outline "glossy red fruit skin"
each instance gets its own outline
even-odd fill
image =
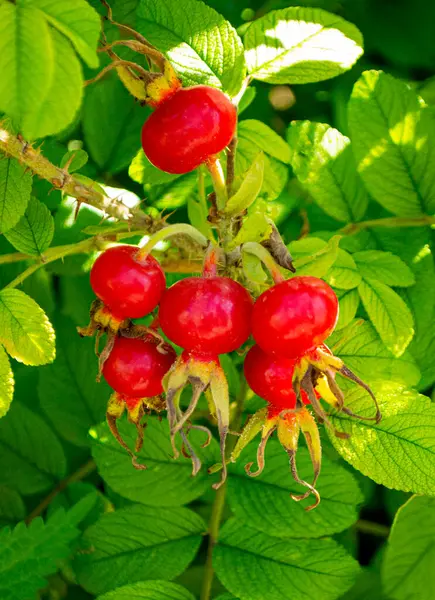
[[[296,406],[296,395],[293,389],[293,376],[296,360],[273,356],[264,352],[258,345],[254,345],[246,355],[244,363],[244,372],[248,383],[251,389],[259,396],[271,404],[279,412],[285,409],[294,409]],[[310,404],[306,393],[302,390],[301,396],[304,403]]]
[[[164,293],[160,305],[159,314],[161,328],[170,340],[185,349],[200,354],[214,356],[233,351],[242,345],[248,338],[250,334],[250,320],[253,302],[247,290],[238,283],[228,278],[222,277],[190,277],[177,282]]]
[[[252,317],[252,330],[253,336],[258,345],[266,352],[278,356],[293,358],[301,357],[311,349],[321,344],[332,332],[338,319],[338,299],[330,286],[319,278],[305,276],[289,279],[270,288],[259,296],[254,306]]]
[[[144,124],[142,131],[142,146],[145,154],[152,164],[158,168],[169,173],[178,174],[190,172],[204,162],[211,156],[219,153],[228,145],[234,135],[237,121],[237,110],[224,93],[217,89],[202,85],[189,88],[181,89],[157,107]]]
[[[161,394],[163,390],[161,380],[176,359],[176,353],[170,345],[165,344],[163,348],[165,353],[161,352],[154,340],[148,341],[137,338],[130,338],[118,337],[113,348],[103,367],[103,375],[108,384],[119,394],[132,398],[149,398]]]
[[[158,262],[150,254],[143,263],[136,261],[135,256],[138,251],[137,247],[130,245],[120,245],[105,250],[96,260],[91,270],[90,277],[91,287],[98,298],[109,308],[113,315],[120,319],[131,318],[140,318],[150,313],[158,304],[166,286],[165,276]]]

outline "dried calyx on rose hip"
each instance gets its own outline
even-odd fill
[[[169,173],[182,174],[191,171],[220,153],[230,142],[234,135],[237,121],[237,110],[226,95],[220,90],[203,85],[181,89],[160,103],[144,124],[142,131],[142,146],[145,154],[152,164],[161,170]]]
[[[107,333],[109,341],[113,340],[114,333],[130,328],[130,319],[140,318],[147,315],[157,307],[166,286],[165,276],[158,262],[150,254],[144,259],[140,257],[138,247],[130,245],[118,245],[105,250],[96,260],[91,270],[90,277],[91,286],[98,299],[91,306],[89,326],[78,329],[81,336],[90,336],[97,332],[97,349],[99,339],[103,333]]]
[[[276,357],[264,352],[259,346],[255,345],[251,348],[246,356],[244,364],[244,371],[248,384],[254,392],[268,402],[268,407],[261,409],[250,418],[245,427],[231,456],[231,461],[235,461],[243,449],[257,434],[261,432],[261,441],[258,448],[257,457],[258,468],[255,472],[251,471],[252,463],[247,464],[245,468],[247,474],[253,477],[260,475],[264,468],[265,462],[264,456],[267,442],[272,434],[277,430],[279,440],[289,456],[291,472],[295,481],[307,488],[307,492],[301,495],[291,494],[292,498],[297,501],[303,500],[311,494],[315,495],[315,503],[305,509],[310,510],[316,507],[320,501],[320,496],[315,487],[321,466],[321,444],[318,429],[312,414],[306,407],[310,402],[305,392],[301,391],[302,406],[297,407],[297,399],[293,387],[293,379],[296,360],[292,359]],[[313,465],[314,476],[311,484],[299,477],[296,462],[296,456],[300,431],[304,435]]]
[[[318,418],[328,426],[332,427],[327,415],[316,397],[315,388],[319,391],[323,399],[337,410],[359,419],[380,421],[381,415],[375,396],[369,387],[361,380],[337,357],[323,343],[332,332],[337,322],[339,306],[337,297],[329,285],[317,277],[301,277],[297,276],[277,284],[260,295],[254,306],[252,314],[252,332],[255,340],[262,350],[274,356],[296,360],[293,381],[293,386],[298,402],[297,406],[302,406],[301,389],[306,393]],[[375,403],[376,413],[372,418],[356,415],[344,405],[344,396],[335,380],[337,373],[363,387],[370,395]],[[338,437],[347,437],[344,433],[336,432]]]
[[[176,361],[165,379],[167,409],[172,443],[176,457],[178,453],[175,443],[175,435],[189,429],[189,419],[193,414],[201,394],[205,393],[208,401],[211,414],[217,421],[220,438],[221,455],[225,464],[225,447],[229,426],[229,400],[228,383],[217,356],[236,350],[247,340],[250,334],[250,319],[253,302],[247,290],[234,280],[216,275],[213,270],[206,269],[205,276],[186,278],[176,283],[166,291],[162,298],[159,311],[160,324],[163,331],[170,340],[185,350]],[[192,397],[189,405],[183,414],[180,406],[180,398],[183,388],[189,384],[192,388]],[[193,473],[196,474],[200,468],[201,462],[192,448],[188,448],[193,464]],[[226,479],[226,468],[224,468],[221,481],[215,488],[219,487]]]
[[[104,378],[114,391],[109,401],[106,417],[109,427],[117,441],[125,448],[132,458],[133,465],[140,470],[146,467],[137,463],[136,456],[119,434],[117,426],[117,421],[127,409],[129,421],[135,425],[137,430],[137,439],[135,453],[139,452],[143,443],[143,417],[152,410],[159,412],[165,408],[165,403],[163,395],[162,379],[176,359],[176,353],[171,346],[146,333],[139,337],[130,337],[116,336],[112,349],[104,363],[102,371]],[[139,336],[137,328],[135,332]]]

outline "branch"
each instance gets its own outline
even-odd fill
[[[341,233],[347,235],[352,235],[357,233],[362,230],[375,227],[397,228],[404,227],[426,226],[435,225],[435,216],[423,215],[419,217],[391,217],[364,221],[356,223],[350,223],[338,231]]]
[[[23,139],[21,135],[15,135],[0,126],[0,152],[17,160],[35,174],[51,183],[53,187],[76,199],[81,203],[86,203],[102,211],[109,216],[117,220],[129,222],[132,226],[146,230],[163,227],[156,226],[153,219],[141,211],[131,210],[120,202],[115,202],[102,193],[99,184],[85,183],[78,177],[61,168],[54,165],[30,144]]]

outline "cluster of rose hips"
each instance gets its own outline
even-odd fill
[[[118,433],[116,421],[126,409],[130,420],[139,431],[136,453],[142,445],[142,417],[151,410],[161,411],[166,407],[174,453],[178,454],[174,436],[181,435],[184,452],[192,458],[194,475],[202,465],[188,438],[191,428],[207,429],[190,423],[200,396],[205,392],[212,416],[219,428],[222,462],[222,478],[217,487],[225,481],[227,459],[224,446],[229,429],[229,396],[227,382],[218,356],[239,349],[252,335],[256,343],[247,353],[244,368],[251,389],[268,402],[268,406],[250,419],[231,457],[234,461],[244,446],[258,433],[263,432],[258,454],[258,471],[248,474],[258,475],[264,466],[264,448],[269,437],[276,429],[281,442],[289,454],[294,479],[309,489],[304,495],[292,497],[299,500],[312,493],[319,499],[314,486],[320,469],[320,443],[318,431],[312,415],[305,405],[310,404],[320,420],[331,425],[319,401],[320,396],[339,410],[352,414],[343,404],[343,397],[335,381],[335,372],[358,381],[328,349],[323,343],[335,326],[338,314],[338,301],[332,289],[322,280],[312,277],[295,277],[274,285],[253,301],[248,291],[239,282],[218,275],[215,252],[208,252],[203,276],[184,278],[166,290],[164,273],[156,260],[135,246],[120,245],[109,248],[98,257],[91,271],[91,285],[98,299],[91,310],[91,325],[80,333],[84,335],[107,333],[108,341],[100,357],[102,374],[114,391],[109,403],[107,417],[113,433],[131,455],[137,468],[143,468]],[[311,455],[315,473],[313,484],[299,479],[295,459],[299,431],[304,434]],[[133,324],[130,320],[144,317],[158,307],[158,315],[149,327]],[[189,383],[193,389],[190,404],[183,412],[180,406],[181,392]],[[183,349],[179,357],[158,331],[159,327],[171,342]]]

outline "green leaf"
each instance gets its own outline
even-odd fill
[[[53,328],[45,313],[36,302],[20,290],[6,288],[0,291],[0,341],[11,356],[20,362],[31,365],[40,365],[52,362],[55,357],[55,336]]]
[[[207,219],[208,215],[208,207],[206,203],[201,202],[196,199],[194,195],[190,195],[187,199],[187,210],[189,222],[204,235],[208,239],[213,239],[213,235],[212,230],[210,224]]]
[[[176,180],[171,182],[158,193],[157,198],[153,203],[154,206],[160,210],[171,210],[184,206],[190,197],[195,197],[195,193],[197,188],[197,173],[193,172],[184,175]]]
[[[238,190],[228,201],[225,207],[224,212],[229,215],[235,215],[240,213],[249,208],[256,199],[259,194],[263,184],[264,172],[264,156],[263,152],[260,152],[248,170]]]
[[[204,84],[220,88],[231,96],[235,96],[240,90],[245,74],[245,62],[242,43],[234,28],[222,16],[199,0],[180,0],[176,2],[169,0],[140,0],[137,12],[137,28],[149,41],[166,54],[186,86]]]
[[[368,204],[368,195],[357,172],[354,158],[352,154],[350,140],[338,131],[325,124],[306,121],[297,121],[292,123],[289,129],[287,138],[291,149],[291,165],[296,176],[317,203],[327,214],[336,219],[346,223],[359,221],[365,214]]]
[[[14,490],[4,486],[0,485],[0,528],[4,527],[5,525],[17,523],[25,518],[26,512],[24,503],[20,495]]]
[[[189,591],[177,584],[164,581],[151,581],[145,582],[141,582],[119,588],[98,597],[97,600],[194,600],[194,596]]]
[[[92,553],[79,556],[75,562],[75,567],[79,582],[87,591],[96,594],[104,593],[120,586],[148,579],[172,579],[181,574],[193,559],[198,549],[206,527],[202,519],[196,513],[184,508],[174,508],[168,509],[147,507],[139,505],[133,505],[109,514],[103,515],[97,523],[88,528],[84,535],[84,540],[93,549]]]
[[[4,416],[8,411],[13,398],[14,386],[14,379],[13,374],[8,357],[3,347],[0,344],[0,418]]]
[[[245,35],[244,40],[248,72],[256,79],[276,84],[286,83],[297,84],[321,81],[337,76],[350,68],[363,53],[363,39],[361,33],[354,25],[335,15],[322,10],[305,7],[291,7],[286,9],[271,11],[263,17],[252,22]]]
[[[170,174],[160,170],[152,164],[146,156],[141,148],[134,157],[129,167],[128,173],[132,180],[138,183],[151,186],[171,182],[180,177],[180,175]]]
[[[260,242],[269,238],[272,231],[272,227],[270,219],[263,212],[257,212],[254,204],[253,208],[244,219],[241,227],[237,234],[228,245],[228,249],[231,250],[247,242]]]
[[[349,127],[351,132],[352,146],[358,165],[359,172],[372,197],[394,214],[404,216],[412,216],[435,212],[435,193],[433,189],[435,174],[435,121],[429,111],[422,107],[422,101],[407,84],[379,71],[366,71],[356,83],[349,104]]]
[[[358,573],[358,563],[335,542],[329,539],[313,540],[279,540],[256,531],[243,522],[232,519],[222,529],[214,552],[213,563],[218,577],[225,587],[240,600],[289,600],[304,600],[317,597],[327,600],[335,599],[352,585]]]
[[[140,133],[143,123],[149,114],[149,112],[136,103],[117,76],[113,72],[109,77],[87,88],[83,108],[83,129],[86,148],[93,159],[102,171],[108,171],[113,174],[122,170],[128,166],[135,155],[140,144]]]
[[[256,256],[247,252],[242,252],[242,267],[245,275],[247,279],[255,283],[260,284],[265,284],[267,280],[267,276],[263,268],[262,261]]]
[[[2,2],[0,6],[0,71],[3,75],[0,79],[0,112],[4,112],[11,117],[15,124],[19,124],[26,115],[30,115],[45,99],[52,82],[54,74],[54,48],[49,26],[42,12],[33,6],[25,6],[21,3]]]
[[[236,180],[235,185],[240,185],[244,176],[260,152],[264,152],[264,174],[261,195],[270,201],[278,197],[284,188],[288,178],[288,165],[290,161],[290,149],[284,140],[275,132],[261,121],[253,120],[242,120],[238,126],[238,140],[235,169]]]
[[[389,286],[407,287],[415,284],[415,276],[409,267],[398,257],[389,252],[370,250],[354,253],[353,258],[357,264],[358,269],[364,278],[373,278],[378,280]]]
[[[60,165],[61,168],[65,168],[68,163],[68,172],[72,173],[81,169],[88,161],[89,157],[87,153],[82,149],[77,149],[69,151],[62,157]]]
[[[47,585],[46,577],[57,571],[60,561],[67,558],[71,552],[71,544],[78,536],[80,532],[75,526],[74,518],[60,509],[45,525],[39,516],[28,527],[23,523],[18,524],[12,532],[8,527],[0,532],[0,595],[3,600],[33,600],[38,591]]]
[[[51,489],[65,475],[66,467],[65,457],[60,442],[42,418],[17,401],[14,401],[7,416],[0,421],[0,482],[14,489],[24,495],[33,494]]]
[[[100,34],[101,24],[98,13],[84,0],[68,0],[67,4],[53,0],[20,0],[20,5],[28,7],[34,7],[43,13],[48,22],[56,28],[61,33],[68,38],[78,53],[91,68],[96,68],[99,64],[98,56],[96,52]]]
[[[32,177],[29,173],[25,173],[24,169],[15,159],[9,158],[3,158],[0,162],[0,232],[3,233],[15,226],[24,214],[30,198],[32,185]],[[2,7],[0,5],[0,15]]]
[[[107,404],[111,391],[105,382],[97,383],[96,378],[98,371],[98,362],[95,356],[93,340],[80,338],[71,320],[64,318],[58,318],[55,323],[57,336],[56,347],[56,360],[40,372],[38,391],[40,399],[41,406],[58,433],[72,444],[79,446],[88,446],[91,440],[87,431],[93,426],[101,422],[105,415]]]
[[[383,283],[375,279],[369,278],[365,278],[358,287],[361,300],[369,317],[387,348],[397,357],[401,356],[410,342],[414,334],[413,319],[411,312],[400,296],[389,287]]]
[[[360,301],[359,295],[357,289],[353,289],[349,290],[337,290],[336,294],[339,300],[339,317],[335,327],[335,331],[342,329],[348,325],[354,319],[358,309]],[[385,350],[385,348],[382,343],[383,350]]]
[[[358,506],[364,499],[356,481],[349,471],[323,457],[321,476],[317,488],[321,497],[321,503],[316,511],[306,512],[304,508],[309,505],[310,501],[298,503],[291,500],[290,494],[299,494],[302,488],[293,481],[289,469],[288,457],[279,442],[273,440],[268,443],[266,454],[266,466],[262,475],[254,480],[245,474],[244,465],[255,460],[256,445],[254,440],[238,460],[237,466],[232,468],[228,486],[228,500],[235,517],[247,522],[249,526],[270,535],[281,538],[289,537],[302,538],[321,537],[342,531],[352,525],[358,518]],[[312,480],[312,466],[308,451],[304,448],[300,448],[297,457],[298,471],[302,479]]]
[[[27,139],[37,139],[60,132],[72,122],[82,102],[83,90],[83,77],[81,64],[69,42],[58,31],[51,30],[54,58],[54,68],[53,77],[45,97],[42,102],[34,106],[30,112],[23,114],[22,121],[22,131]]]
[[[306,238],[292,242],[288,246],[291,254],[295,260],[294,263],[298,276],[307,275],[318,277],[324,277],[335,262],[338,254],[338,245],[340,241],[340,236],[333,236],[327,243],[318,238]]]
[[[139,461],[148,466],[147,471],[138,471],[132,468],[131,459],[114,438],[105,423],[90,432],[95,440],[92,451],[101,476],[112,489],[125,498],[151,506],[173,507],[188,503],[202,495],[211,484],[204,468],[195,478],[190,477],[192,468],[190,459],[180,458],[174,461],[169,436],[168,424],[166,420],[160,422],[156,417],[148,419],[143,449],[138,455]],[[189,438],[197,451],[203,457],[205,464],[211,466],[217,458],[216,453],[217,449],[215,443],[202,451],[200,447],[204,440],[204,433],[192,431]],[[122,420],[118,426],[123,438],[133,449],[137,434],[134,426]]]
[[[385,346],[373,326],[368,322],[358,320],[335,332],[328,340],[328,344],[335,354],[339,356],[349,368],[365,381],[370,382],[383,379],[412,386],[416,386],[420,378],[420,372],[412,356],[407,351],[397,359]],[[340,299],[340,312],[343,303]]]
[[[389,538],[385,556],[382,566],[382,581],[386,594],[393,600],[407,600],[412,597],[421,600],[432,600],[435,594],[435,580],[433,576],[435,565],[435,499],[414,496],[403,506],[399,510],[395,518]]]
[[[378,400],[383,417],[380,423],[376,425],[373,421],[363,421],[341,414],[333,415],[331,419],[338,430],[350,434],[350,438],[345,440],[337,438],[333,433],[328,431],[328,435],[337,450],[351,465],[376,482],[389,488],[435,496],[435,407],[428,398],[394,383],[385,381],[372,387]],[[346,394],[345,403],[354,413],[365,416],[375,416],[373,402],[364,390],[352,386],[352,391]]]
[[[332,286],[341,289],[352,289],[357,287],[361,282],[361,275],[358,270],[354,259],[349,253],[339,247],[337,257],[333,265],[324,279]]]
[[[21,252],[34,256],[39,256],[50,246],[54,233],[54,220],[47,206],[32,196],[24,215],[15,227],[8,230],[5,236],[14,247]]]

